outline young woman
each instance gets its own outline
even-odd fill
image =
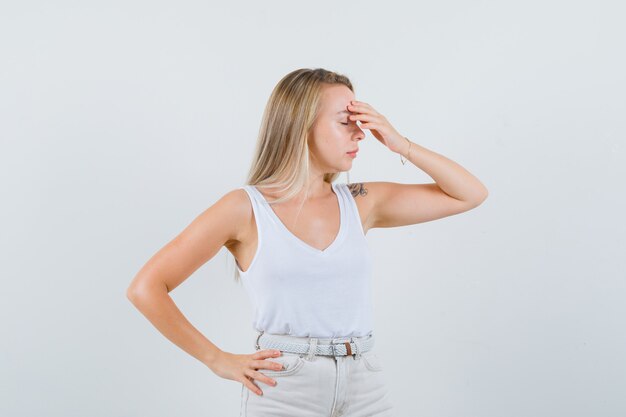
[[[478,179],[456,163],[413,142],[396,131],[389,121],[369,104],[355,99],[353,86],[347,77],[321,68],[296,70],[286,75],[274,88],[265,110],[253,161],[245,186],[226,193],[148,261],[129,286],[127,296],[164,336],[209,367],[217,376],[242,383],[241,415],[250,417],[269,416],[392,416],[394,411],[379,358],[375,352],[371,298],[371,261],[365,237],[368,229],[405,226],[438,219],[475,208],[487,198],[487,190]],[[234,255],[237,271],[254,307],[255,353],[241,354],[222,351],[192,326],[177,308],[168,294],[224,246]],[[334,183],[341,172],[350,171],[365,133],[367,128],[380,143],[431,176],[436,182],[425,184],[403,184],[390,182]]]

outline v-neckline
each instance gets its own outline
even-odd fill
[[[267,207],[270,214],[275,220],[279,227],[292,239],[301,246],[310,251],[320,255],[324,255],[329,253],[339,244],[342,237],[343,237],[347,220],[346,218],[344,204],[342,197],[337,189],[335,183],[331,183],[331,188],[337,199],[340,213],[340,222],[339,229],[333,241],[325,249],[321,250],[312,246],[291,232],[274,211],[270,204],[262,193],[254,186],[252,186]]]

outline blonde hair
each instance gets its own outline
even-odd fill
[[[292,71],[282,78],[274,88],[269,98],[264,111],[251,166],[245,183],[261,189],[277,189],[281,192],[286,191],[281,197],[268,202],[272,204],[288,201],[305,189],[305,199],[308,192],[307,183],[309,176],[309,147],[310,131],[318,114],[323,85],[343,84],[354,93],[354,88],[347,76],[320,68],[313,69],[303,68]],[[323,178],[324,182],[331,183],[341,174],[337,173],[326,173]],[[236,282],[240,277],[239,271],[234,268]]]

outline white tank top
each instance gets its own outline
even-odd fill
[[[309,245],[289,231],[260,192],[252,184],[241,187],[250,197],[257,227],[258,243],[256,252],[247,270],[243,272],[236,261],[243,285],[253,306],[253,329],[267,333],[320,338],[359,337],[372,333],[373,317],[371,286],[372,264],[368,246],[356,203],[346,183],[333,184],[332,188],[338,199],[340,211],[340,229],[333,242],[323,251]]]

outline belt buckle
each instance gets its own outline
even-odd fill
[[[345,341],[347,342],[332,343],[330,344],[332,353],[333,353],[333,356],[338,356],[337,346],[338,347],[342,345],[346,346],[346,354],[344,355],[339,355],[342,356],[346,356],[349,354],[351,350],[349,341]]]

